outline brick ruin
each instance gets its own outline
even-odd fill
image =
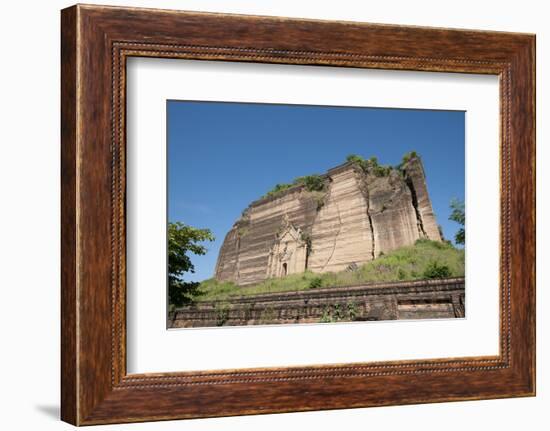
[[[390,169],[382,175],[363,169],[357,162],[348,162],[327,171],[323,176],[325,186],[322,191],[310,191],[303,185],[296,185],[273,196],[263,198],[251,203],[227,234],[219,253],[214,277],[220,281],[231,281],[239,285],[248,285],[260,282],[268,278],[279,277],[308,270],[316,273],[341,271],[354,268],[396,248],[414,244],[417,239],[423,238],[438,241],[442,239],[433,211],[426,184],[426,180],[422,163],[419,157],[412,157],[399,168]]]
[[[304,291],[266,294],[240,297],[222,301],[202,301],[170,312],[167,323],[169,328],[236,326],[267,324],[286,324],[363,321],[447,318],[464,318],[465,314],[464,277],[432,280],[405,281],[386,283],[373,283],[355,286],[312,289]]]

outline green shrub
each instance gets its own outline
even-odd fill
[[[347,316],[349,320],[354,321],[356,318],[358,313],[357,312],[357,305],[355,301],[352,301],[347,303],[347,312],[348,316]]]
[[[317,192],[317,194],[312,197],[315,199],[316,205],[316,210],[319,211],[324,207],[325,203],[326,194]]]
[[[321,277],[317,276],[315,277],[309,281],[309,288],[312,289],[318,288],[322,287],[323,281],[323,280]]]
[[[451,270],[448,265],[438,263],[437,261],[431,261],[427,266],[423,274],[425,278],[429,279],[446,278],[451,276]]]
[[[222,326],[227,322],[229,315],[229,305],[227,304],[216,304],[215,306],[216,320],[216,325],[218,326]]]
[[[365,159],[361,156],[355,154],[351,154],[346,157],[346,160],[349,162],[361,163],[365,161]]]
[[[416,151],[410,151],[403,156],[402,160],[402,164],[404,164],[411,160],[415,158],[418,158],[418,153],[417,155]]]
[[[352,154],[347,156],[347,161],[352,162],[358,164],[362,168],[365,173],[371,173],[376,176],[381,177],[388,176],[391,172],[393,168],[390,166],[384,165],[380,165],[378,161],[377,157],[374,156],[366,160],[362,157],[358,155]]]
[[[323,310],[323,311],[322,315],[320,319],[320,323],[330,323],[334,322],[330,310],[330,308],[325,306]]]
[[[325,182],[324,178],[320,175],[314,174],[315,175],[310,175],[296,178],[292,184],[299,185],[303,184],[307,190],[311,192],[316,191],[320,191],[324,190],[325,186]]]
[[[276,319],[275,310],[271,307],[267,307],[261,312],[259,320],[260,320],[260,323],[266,324],[271,323]]]
[[[293,184],[285,183],[279,183],[274,186],[271,190],[266,193],[263,197],[271,197],[280,193],[281,192],[286,190],[293,186]]]
[[[325,188],[325,180],[323,176],[315,174],[311,175],[305,176],[295,178],[292,183],[279,183],[277,184],[263,196],[263,198],[275,196],[281,193],[294,186],[299,185],[304,185],[307,190],[311,192],[319,191],[323,191]]]
[[[333,318],[337,321],[342,320],[344,317],[344,312],[341,307],[339,303],[338,303],[334,305],[333,306]]]
[[[357,165],[365,172],[367,172],[369,168],[369,161],[366,160],[361,156],[355,154],[351,154],[347,156],[346,160],[349,162],[355,163]]]
[[[426,246],[439,250],[450,249],[448,248],[454,249],[454,247],[446,242],[433,241],[425,238],[420,238],[415,241],[415,246]]]
[[[392,170],[393,169],[389,166],[377,165],[372,167],[372,171],[375,176],[380,177],[384,177],[389,176]]]

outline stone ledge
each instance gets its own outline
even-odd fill
[[[202,301],[186,307],[179,308],[169,314],[168,324],[170,328],[221,326],[236,326],[266,324],[299,323],[321,323],[325,321],[353,321],[464,317],[464,278],[450,278],[446,279],[386,283],[366,284],[353,286],[318,289],[306,291],[266,294],[234,298],[224,301]]]

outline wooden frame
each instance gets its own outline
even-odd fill
[[[274,18],[78,5],[62,11],[62,156],[62,372],[61,419],[76,425],[390,405],[535,395],[535,39],[533,35]],[[127,57],[136,56],[214,60],[493,74],[500,76],[501,136],[501,329],[500,356],[301,367],[126,375],[125,359],[125,66]]]

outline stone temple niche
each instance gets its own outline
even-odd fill
[[[306,270],[307,254],[307,242],[303,240],[301,229],[297,228],[290,224],[287,217],[283,217],[283,226],[277,236],[277,238],[269,253],[267,269],[267,278],[277,278],[296,273],[302,273]]]

